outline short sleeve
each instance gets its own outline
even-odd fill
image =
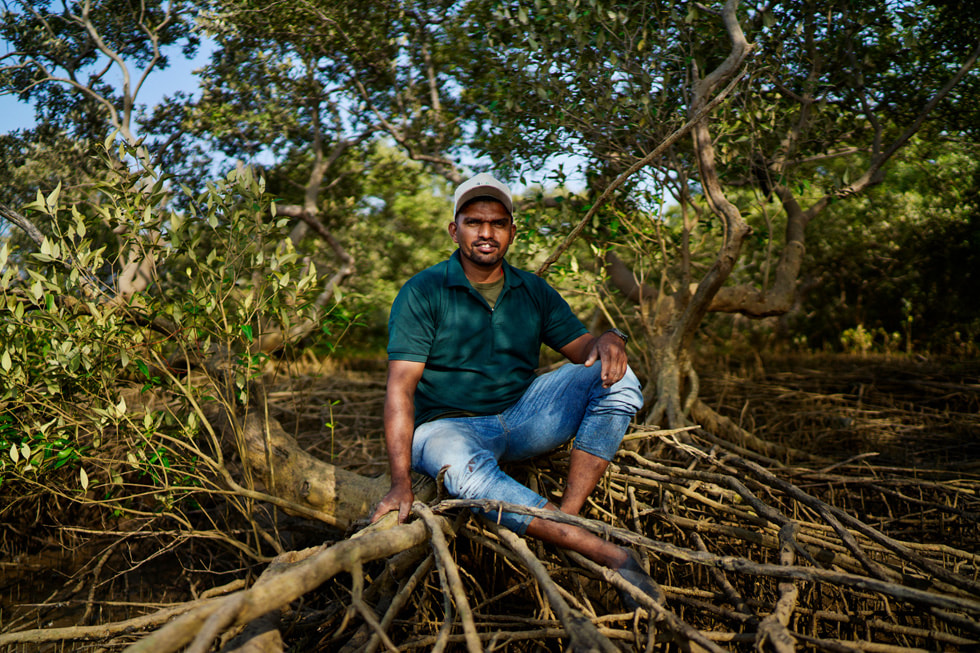
[[[542,341],[551,348],[558,351],[563,347],[589,331],[572,311],[568,304],[555,289],[543,281],[542,283],[545,300],[545,318],[542,333]]]
[[[427,362],[436,334],[436,316],[431,303],[431,298],[415,283],[410,280],[399,292],[392,306],[388,324],[389,338],[387,351],[389,360],[403,360],[417,362]]]

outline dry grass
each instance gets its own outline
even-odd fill
[[[980,361],[947,361],[900,357],[816,355],[753,360],[746,364],[703,372],[702,398],[717,411],[739,421],[742,427],[762,438],[835,459],[845,459],[857,454],[874,454],[874,465],[980,473]]]

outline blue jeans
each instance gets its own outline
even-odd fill
[[[543,507],[548,501],[499,469],[499,462],[526,460],[555,449],[574,438],[573,447],[609,461],[617,451],[632,418],[642,406],[643,400],[639,382],[632,370],[628,368],[625,377],[609,388],[602,388],[601,366],[598,362],[591,366],[567,364],[536,378],[518,402],[498,415],[438,419],[421,425],[415,430],[412,448],[412,468],[435,478],[445,468],[444,482],[449,494],[460,498],[497,500],[532,507]],[[524,515],[490,512],[488,516],[521,535],[532,518]]]

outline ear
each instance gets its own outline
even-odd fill
[[[457,229],[457,225],[455,221],[449,222],[448,229],[449,233],[453,241],[458,244]]]

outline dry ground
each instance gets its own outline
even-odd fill
[[[587,513],[646,554],[653,575],[663,586],[671,614],[727,649],[751,649],[768,618],[796,591],[781,629],[804,650],[861,650],[889,652],[966,649],[980,641],[979,615],[970,606],[979,605],[980,537],[980,362],[871,357],[810,356],[760,359],[702,370],[702,397],[711,406],[761,438],[796,449],[803,458],[767,459],[711,440],[711,434],[648,435],[640,428],[633,452],[620,457]],[[53,624],[100,623],[151,610],[262,570],[227,548],[192,539],[167,545],[131,536],[95,570],[93,553],[107,550],[105,537],[96,547],[80,546],[76,560],[62,550],[65,542],[81,539],[42,525],[32,533],[3,531],[0,631]],[[274,415],[313,454],[369,476],[386,469],[382,437],[383,365],[373,361],[341,366],[308,360],[277,370],[268,383]],[[452,548],[484,639],[517,650],[559,650],[566,635],[535,582],[474,519],[460,528]],[[624,612],[611,588],[557,551],[534,549],[571,602],[622,647],[646,648],[660,631],[659,651],[678,635],[660,620],[656,629]],[[351,578],[344,576],[331,581],[292,612],[284,634],[297,651],[338,650],[366,635],[348,610]],[[435,571],[430,572],[388,632],[394,642],[412,648],[431,649],[442,631],[446,603]],[[314,524],[277,515],[275,525],[285,544],[299,547],[345,536]],[[565,459],[560,455],[512,471],[547,492],[560,492]],[[124,642],[114,641],[35,650],[114,650]],[[874,529],[871,534],[833,525],[847,515]],[[924,604],[918,590],[934,592],[951,606]],[[802,569],[800,578],[780,577],[778,565]],[[448,643],[462,641],[458,622],[447,631]],[[798,525],[795,537],[779,525],[786,519]],[[844,509],[839,516],[827,515],[821,505]],[[888,586],[860,586],[864,576]],[[840,536],[849,529],[857,538],[853,545]],[[135,573],[125,570],[148,557]]]

